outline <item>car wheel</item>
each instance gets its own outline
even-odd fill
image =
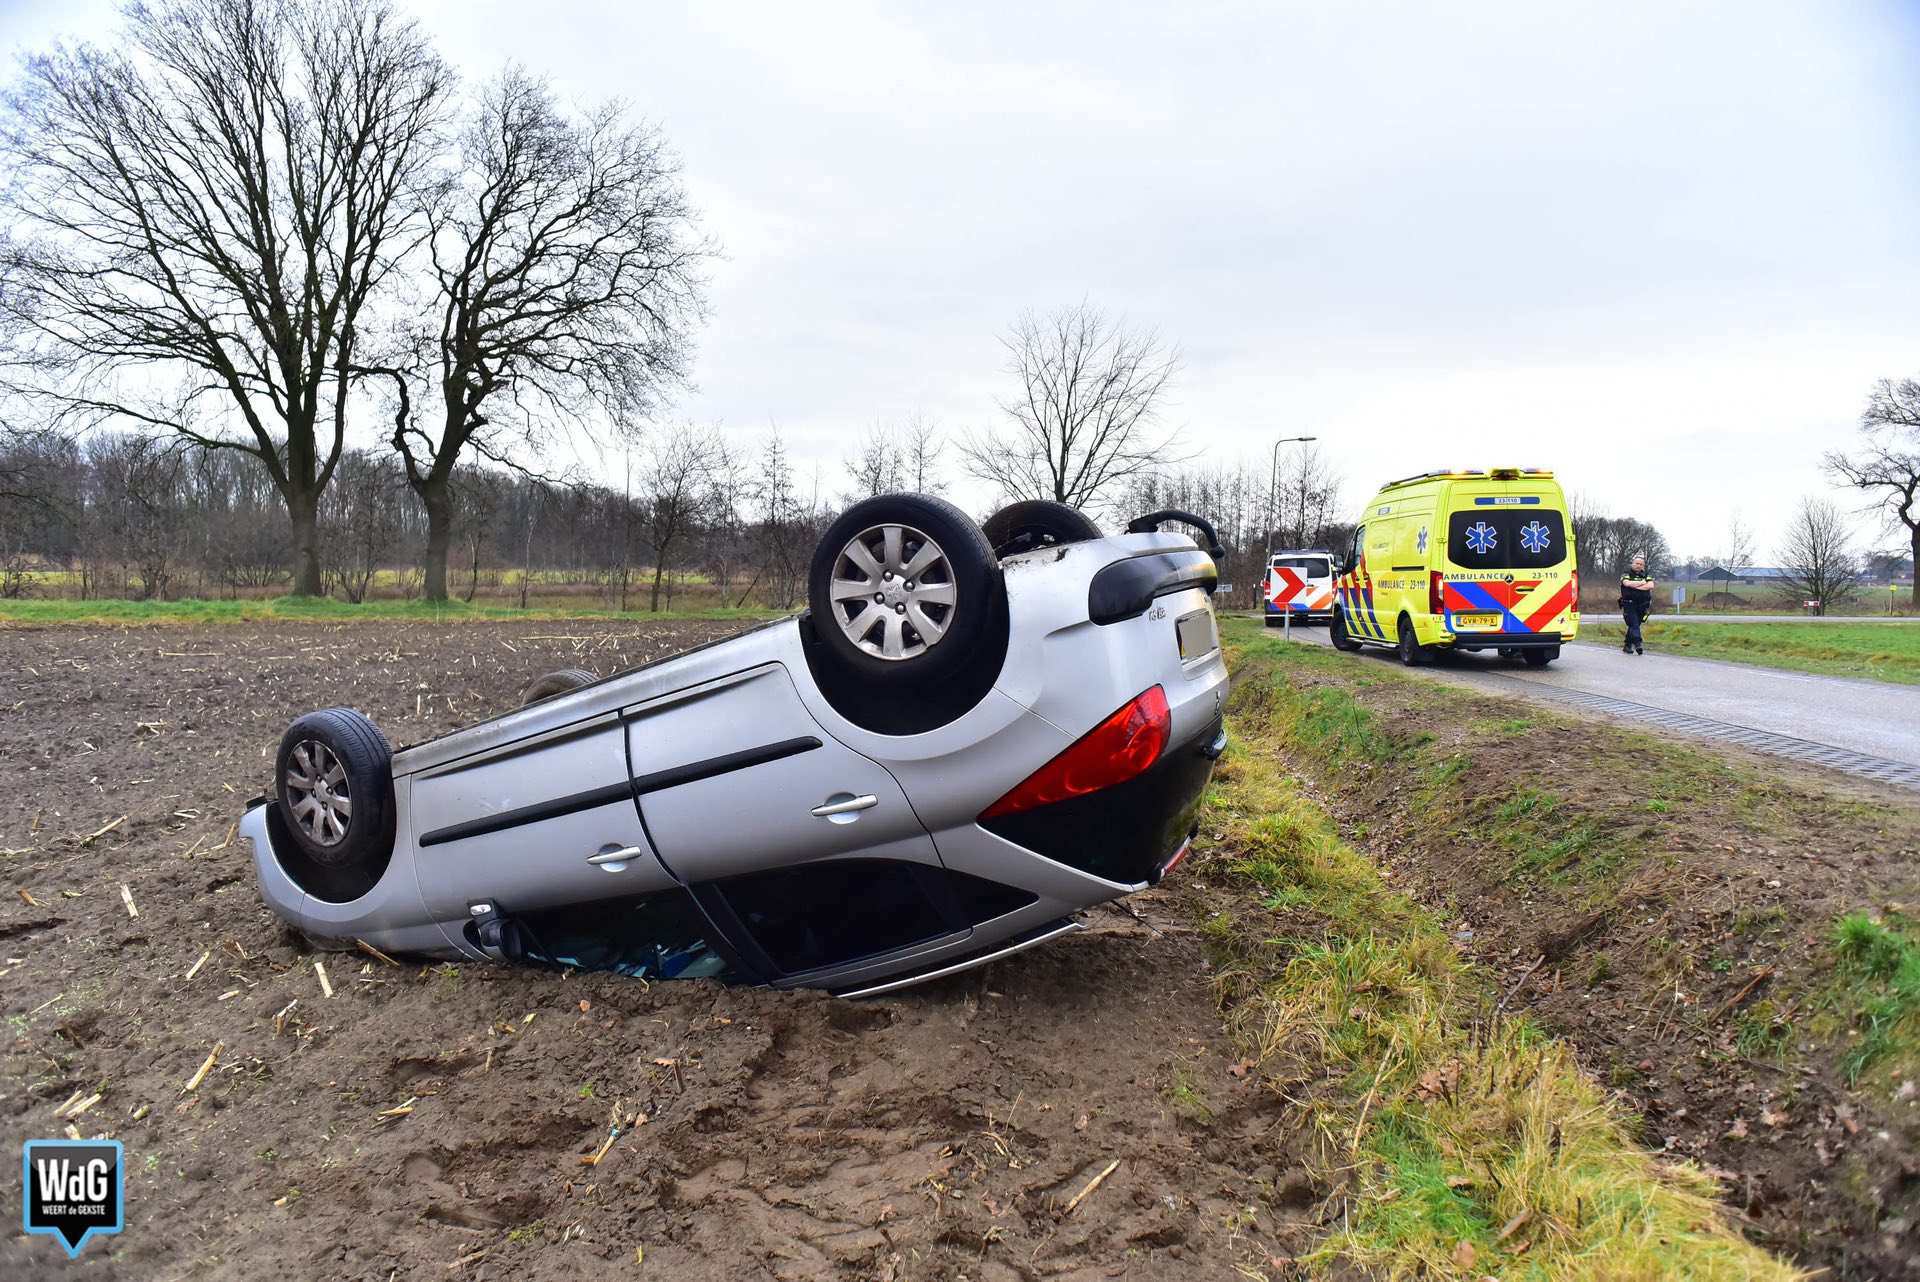
[[[1422,649],[1417,640],[1417,636],[1409,618],[1403,615],[1398,622],[1396,651],[1400,660],[1404,665],[1411,667],[1420,664],[1424,657]]]
[[[991,546],[978,526],[956,506],[930,495],[884,495],[855,504],[828,528],[814,554],[809,574],[809,601],[816,633],[843,673],[870,688],[893,688],[939,681],[960,671],[970,662],[1003,606],[1004,586]]]
[[[1530,649],[1523,652],[1525,662],[1528,666],[1539,668],[1546,666],[1558,657],[1558,648],[1552,649]]]
[[[1339,651],[1354,652],[1362,649],[1361,644],[1350,637],[1346,625],[1343,612],[1337,611],[1333,614],[1329,627],[1330,642]]]
[[[1274,614],[1266,614],[1264,620],[1265,626],[1270,627],[1279,627],[1282,623],[1282,616]]]
[[[390,748],[385,738],[367,717],[351,709],[333,708],[308,713],[293,722],[284,735],[276,758],[276,788],[282,821],[298,849],[319,866],[335,869],[384,860],[392,849],[394,814]]]
[[[557,695],[569,692],[598,680],[597,674],[581,669],[566,669],[547,673],[537,678],[525,687],[521,696],[521,706],[526,706]]]
[[[1014,503],[995,512],[981,528],[995,558],[1004,557],[1046,546],[1066,544],[1100,538],[1101,532],[1095,523],[1080,510],[1066,504],[1047,500],[1032,500]]]

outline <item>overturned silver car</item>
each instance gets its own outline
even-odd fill
[[[1210,597],[1216,581],[1212,528],[1188,513],[1151,513],[1109,538],[1072,507],[1016,503],[981,527],[949,503],[922,495],[887,495],[856,504],[827,531],[813,557],[808,612],[604,680],[579,670],[548,675],[519,709],[395,753],[367,718],[343,707],[307,714],[287,730],[276,763],[277,796],[255,800],[242,818],[265,901],[292,925],[316,937],[361,940],[390,952],[829,989],[850,996],[881,993],[1005,956],[1076,929],[1079,911],[1157,882],[1185,853],[1203,788],[1222,749],[1225,675]],[[1201,531],[1209,547],[1158,527],[1177,521]]]

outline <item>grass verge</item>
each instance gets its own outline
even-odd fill
[[[737,621],[745,623],[782,617],[780,611],[720,608],[653,612],[535,605],[523,610],[509,606],[427,601],[378,600],[355,604],[332,598],[282,597],[251,600],[189,599],[166,601],[28,599],[0,601],[0,626],[73,625],[141,626],[162,625],[202,625],[293,621],[325,624],[371,622],[563,621],[581,619],[615,619],[641,621]]]
[[[1850,1084],[1875,1071],[1885,1077],[1909,1075],[1920,1065],[1920,933],[1900,914],[1891,912],[1881,919],[1861,910],[1839,917],[1832,931],[1832,946],[1838,963],[1830,993],[1830,1008],[1846,1019],[1855,1036],[1842,1061]]]
[[[1346,1210],[1310,1262],[1395,1277],[1787,1279],[1803,1274],[1742,1239],[1717,1205],[1715,1182],[1691,1165],[1662,1162],[1633,1143],[1627,1111],[1578,1067],[1570,1050],[1525,1020],[1503,1019],[1488,976],[1459,956],[1440,921],[1386,885],[1373,864],[1343,841],[1327,813],[1304,794],[1274,745],[1301,736],[1350,761],[1383,761],[1403,745],[1344,690],[1293,690],[1275,660],[1277,643],[1258,637],[1240,648],[1229,711],[1234,747],[1217,772],[1203,825],[1221,839],[1210,869],[1245,894],[1245,908],[1215,914],[1206,924],[1230,1030],[1267,1081],[1304,1109],[1323,1176],[1345,1186]]]
[[[1663,623],[1657,615],[1647,623],[1644,635],[1647,644],[1659,652],[1725,660],[1827,675],[1849,676],[1904,684],[1920,684],[1920,624],[1892,623]],[[1584,624],[1580,630],[1580,641],[1619,646],[1625,632],[1619,624]]]

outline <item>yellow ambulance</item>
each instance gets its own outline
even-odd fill
[[[1353,652],[1368,644],[1393,649],[1411,666],[1451,650],[1494,650],[1537,667],[1550,663],[1577,633],[1579,600],[1573,529],[1563,493],[1551,470],[1497,468],[1423,473],[1387,484],[1366,507],[1336,580],[1330,633],[1334,647]]]

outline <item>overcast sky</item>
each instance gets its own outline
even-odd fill
[[[1916,3],[1044,5],[667,4],[425,0],[412,6],[450,59],[476,79],[517,58],[583,103],[616,94],[665,127],[710,230],[724,246],[686,414],[749,438],[777,421],[801,455],[834,469],[864,426],[920,412],[953,431],[991,423],[1009,384],[997,338],[1020,310],[1090,300],[1178,343],[1186,359],[1167,416],[1196,450],[1263,458],[1276,435],[1318,434],[1356,510],[1383,479],[1437,466],[1551,466],[1570,490],[1657,522],[1680,553],[1716,553],[1736,508],[1771,555],[1786,508],[1825,486],[1818,457],[1847,438],[1875,378],[1920,373],[1920,8]],[[64,33],[98,38],[112,29],[111,4],[0,1],[0,46],[21,51]]]

